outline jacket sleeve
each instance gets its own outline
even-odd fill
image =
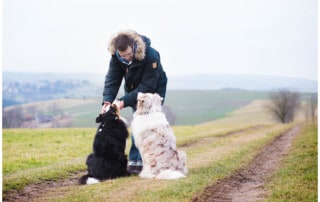
[[[159,60],[151,60],[146,62],[145,67],[142,74],[142,78],[140,83],[137,88],[130,92],[121,98],[124,102],[124,107],[131,106],[135,106],[138,92],[147,93],[153,93],[156,91],[158,83],[160,76],[160,70],[159,66],[161,67],[160,63],[159,65]]]
[[[118,65],[113,57],[110,59],[109,69],[106,75],[105,80],[103,94],[103,99],[102,103],[106,101],[111,102],[113,102],[115,99],[118,93],[123,77],[123,71],[119,64]]]

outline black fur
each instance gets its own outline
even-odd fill
[[[79,180],[79,184],[86,184],[87,179],[90,177],[100,180],[112,179],[115,178],[130,175],[127,171],[127,156],[125,155],[126,139],[128,136],[128,131],[125,124],[119,117],[117,109],[114,104],[106,113],[99,115],[96,119],[96,123],[100,123],[95,136],[93,146],[93,153],[89,154],[87,158],[86,162],[88,169],[88,174],[82,176]]]

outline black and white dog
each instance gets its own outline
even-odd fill
[[[125,124],[120,118],[119,111],[116,104],[112,104],[107,112],[99,115],[96,119],[96,123],[100,123],[95,136],[93,146],[93,153],[89,154],[87,158],[86,162],[88,169],[88,174],[82,176],[79,180],[79,184],[92,184],[97,183],[103,180],[115,178],[125,176],[129,176],[129,173],[127,171],[127,156],[125,155],[126,139],[128,136],[128,132],[127,128]]]

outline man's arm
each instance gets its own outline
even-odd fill
[[[103,94],[102,106],[101,113],[104,113],[106,109],[106,107],[112,103],[115,99],[118,93],[123,77],[123,72],[120,66],[116,64],[115,59],[113,58],[110,60],[109,69],[106,75],[105,80]]]
[[[120,64],[116,64],[115,60],[113,57],[110,61],[108,73],[106,74],[104,86],[103,95],[103,103],[107,102],[112,103],[116,97],[116,96],[118,93],[123,77],[123,71],[119,65]]]

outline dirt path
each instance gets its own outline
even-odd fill
[[[4,202],[19,201],[32,201],[32,199],[42,194],[47,192],[49,190],[56,187],[60,187],[76,185],[78,184],[78,179],[83,175],[87,173],[84,170],[83,172],[79,172],[75,173],[67,179],[59,180],[61,181],[45,181],[40,183],[36,183],[28,185],[21,190],[17,190],[9,191],[3,199]]]
[[[229,178],[224,179],[206,188],[203,194],[192,199],[192,201],[204,201],[208,202],[213,201],[221,202],[232,201],[257,201],[264,198],[267,194],[264,188],[264,183],[267,177],[268,177],[278,168],[283,156],[287,153],[291,144],[293,138],[300,132],[301,126],[296,126],[291,129],[285,133],[281,135],[275,139],[265,147],[262,150],[249,165],[249,166],[239,171],[233,175]]]

